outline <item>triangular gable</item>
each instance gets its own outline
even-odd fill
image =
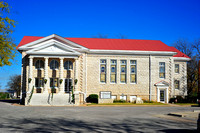
[[[71,41],[59,36],[55,34],[52,34],[52,35],[42,38],[39,39],[29,43],[23,45],[19,47],[18,46],[18,50],[29,50],[33,48],[42,46],[42,44],[47,42],[51,40],[62,42],[62,43],[71,47],[74,49],[84,50],[88,50],[87,48],[81,45],[75,43]]]
[[[46,43],[46,44],[39,47],[37,47],[27,51],[26,53],[29,54],[36,54],[51,55],[79,55],[81,54],[70,47],[71,46],[63,45],[62,43],[55,41],[50,42],[52,43]]]
[[[156,86],[169,86],[169,83],[163,80],[161,81],[160,81],[154,84]]]

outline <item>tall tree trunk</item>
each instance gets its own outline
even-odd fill
[[[199,99],[200,97],[200,59],[199,62],[199,66],[198,64],[199,69],[198,74],[198,89]]]

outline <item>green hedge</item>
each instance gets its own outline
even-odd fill
[[[90,94],[88,98],[88,102],[93,103],[98,103],[98,95],[96,94]]]
[[[113,103],[126,103],[126,101],[124,100],[114,100]]]
[[[9,93],[5,92],[0,92],[0,100],[8,99],[9,97]]]
[[[175,98],[170,98],[170,101],[168,102],[173,103],[197,103],[197,96],[189,96],[191,95],[187,96],[184,98],[182,96],[178,96]]]

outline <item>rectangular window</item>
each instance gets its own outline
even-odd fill
[[[44,87],[44,78],[35,78],[35,87]]]
[[[116,83],[116,79],[117,65],[117,61],[115,60],[111,60],[111,65],[110,63],[111,66],[109,67],[111,67],[110,80],[111,83]]]
[[[120,63],[121,67],[120,76],[120,82],[122,83],[126,83],[126,60],[121,60]]]
[[[179,73],[179,64],[175,64],[175,73]]]
[[[58,78],[50,78],[50,87],[58,87]]]
[[[137,66],[136,62],[137,64],[136,60],[131,60],[130,63],[130,82],[132,83],[136,83],[136,78],[137,70]]]
[[[100,82],[105,83],[106,81],[106,60],[105,59],[101,59],[100,62]]]
[[[103,92],[100,92],[101,99],[111,99],[111,92],[107,91],[109,92],[104,91],[106,92],[101,91]]]
[[[174,83],[175,89],[179,89],[180,87],[179,80],[175,80]]]
[[[165,62],[159,62],[159,77],[161,78],[165,78]]]
[[[65,79],[65,92],[67,93],[71,91],[72,89],[72,79]]]

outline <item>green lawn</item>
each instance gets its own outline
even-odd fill
[[[184,106],[185,105],[198,106],[198,104],[194,103],[174,103],[177,105]]]
[[[93,103],[91,104],[87,104],[87,106],[97,106],[101,105],[99,106],[104,105],[112,105],[110,106],[115,105],[142,105],[140,106],[145,105],[167,105],[169,104],[159,103],[145,103],[141,104],[129,103],[109,103],[97,104]]]

